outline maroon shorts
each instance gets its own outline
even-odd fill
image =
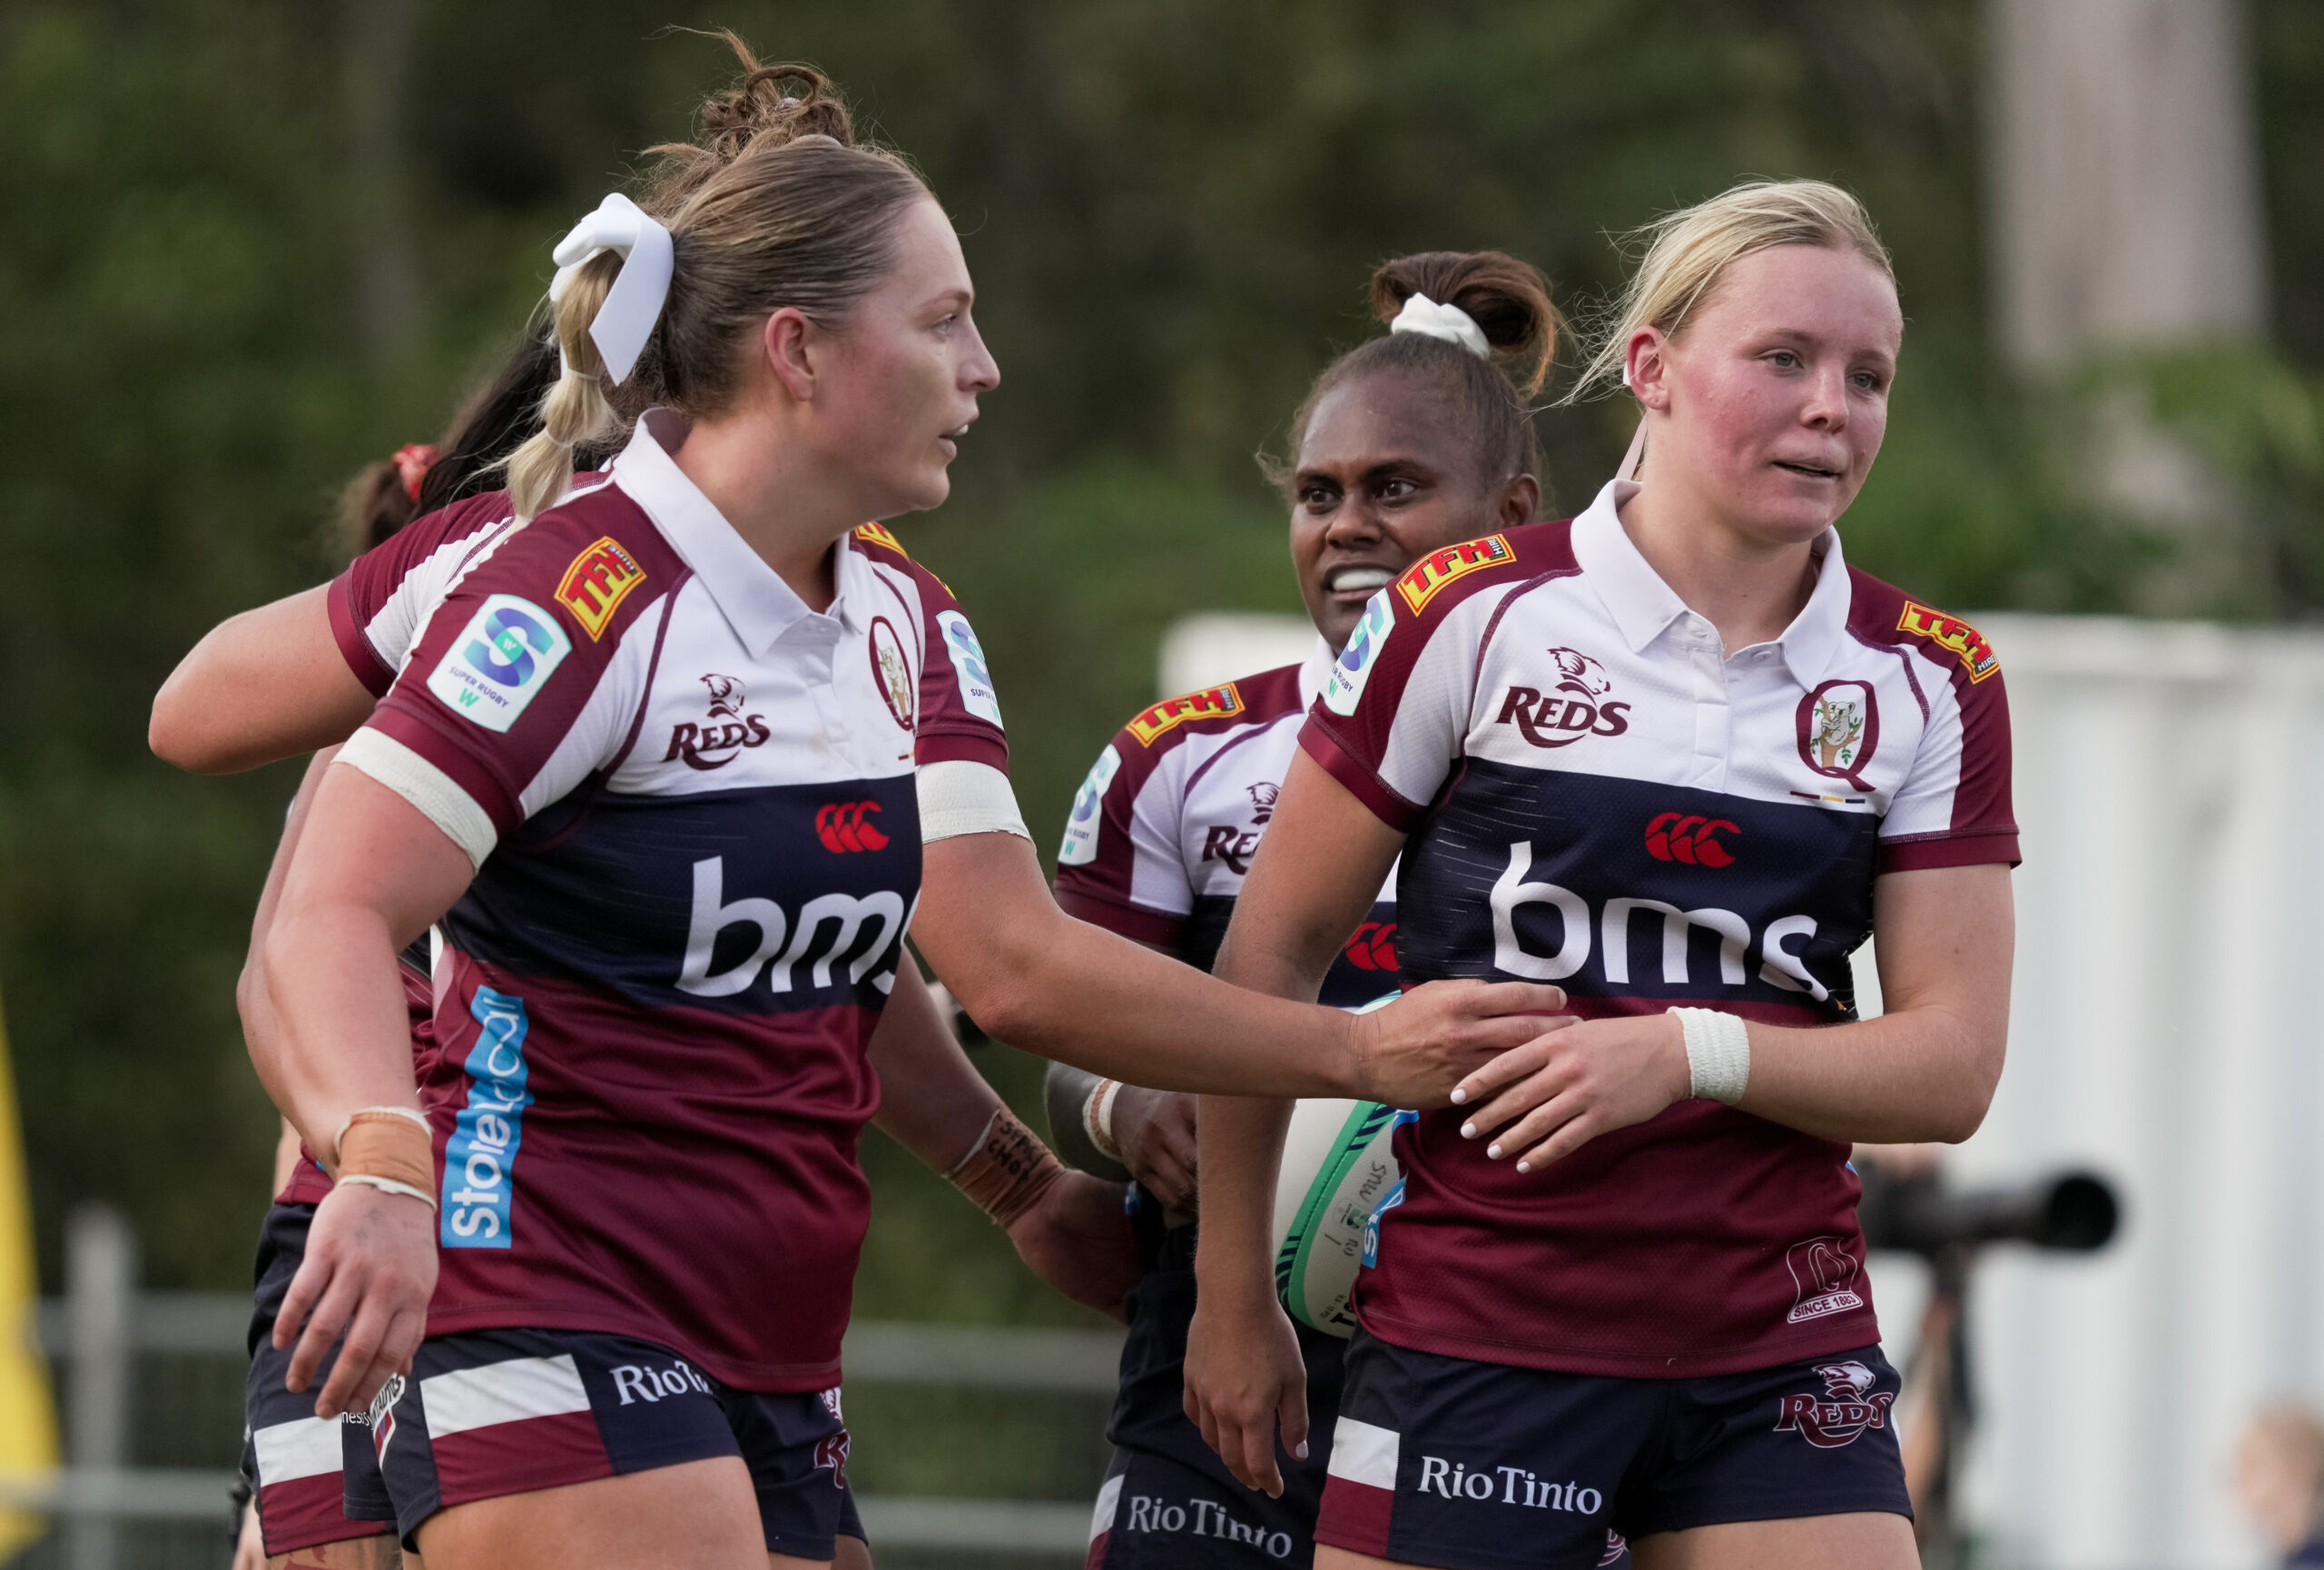
[[[359,1424],[315,1417],[315,1393],[328,1377],[336,1348],[317,1371],[308,1390],[294,1394],[284,1386],[291,1354],[271,1346],[272,1328],[287,1290],[300,1264],[314,1206],[277,1203],[267,1213],[260,1244],[246,1399],[245,1474],[250,1477],[267,1554],[275,1557],[335,1542],[388,1533],[393,1522],[372,1454],[369,1430]]]

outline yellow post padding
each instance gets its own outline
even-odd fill
[[[49,1473],[59,1464],[57,1426],[48,1369],[39,1346],[37,1328],[38,1288],[22,1133],[4,1022],[0,1023],[0,1475],[34,1476]],[[0,1508],[0,1558],[7,1558],[45,1533],[45,1519],[28,1511]]]

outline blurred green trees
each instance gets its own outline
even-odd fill
[[[718,44],[665,26],[733,25],[769,56],[812,59],[838,74],[870,124],[918,158],[961,225],[1005,382],[965,447],[951,505],[898,531],[954,586],[978,621],[1007,698],[1021,797],[1045,846],[1090,755],[1149,691],[1159,628],[1195,607],[1292,607],[1277,507],[1251,465],[1329,353],[1366,335],[1362,291],[1372,262],[1403,250],[1497,245],[1538,261],[1581,311],[1620,276],[1610,234],[1752,173],[1837,178],[1866,197],[1897,255],[1911,327],[1886,455],[1846,526],[1851,558],[1941,605],[2110,608],[2134,554],[2081,503],[2042,396],[2013,385],[1992,348],[1983,295],[1978,31],[1974,0],[1459,0],[1423,8],[1376,0],[949,0],[625,5],[608,0],[353,0],[293,8],[246,0],[15,0],[0,14],[0,380],[8,399],[0,528],[18,590],[0,633],[9,679],[0,693],[0,943],[47,1265],[69,1203],[104,1195],[132,1210],[162,1284],[229,1286],[242,1279],[264,1183],[271,1117],[242,1060],[231,1000],[249,909],[295,775],[288,765],[230,782],[182,778],[144,752],[149,694],[198,633],[228,612],[316,581],[337,565],[326,516],[355,468],[438,427],[466,384],[503,353],[547,277],[549,243],[728,74]],[[2287,569],[2253,603],[2278,611],[2324,603],[2314,368],[2324,361],[2323,15],[2294,0],[2261,0],[2255,11],[2281,353],[2193,356],[2132,370],[2156,410],[2255,486]],[[872,1311],[968,1316],[1063,1312],[1011,1269],[997,1234],[882,1144],[872,1153],[882,1205],[862,1288]],[[1544,417],[1555,500],[1578,507],[1620,455],[1629,416],[1610,402]],[[1034,1068],[994,1049],[994,1073],[1024,1100]]]

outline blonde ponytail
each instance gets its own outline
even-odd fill
[[[1811,181],[1755,181],[1738,185],[1692,207],[1663,215],[1630,237],[1647,242],[1645,255],[1609,320],[1591,335],[1598,340],[1574,386],[1557,402],[1567,406],[1622,383],[1629,341],[1640,329],[1649,326],[1674,339],[1731,262],[1763,250],[1791,243],[1856,252],[1895,280],[1892,261],[1860,202],[1836,184]]]
[[[618,428],[618,419],[605,392],[605,364],[588,331],[623,264],[622,255],[608,251],[584,263],[552,310],[553,332],[564,354],[565,369],[541,401],[542,429],[519,446],[507,460],[508,486],[516,516],[521,526],[554,504],[570,485],[574,448],[604,439]]]

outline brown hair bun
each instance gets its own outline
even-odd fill
[[[1553,361],[1563,321],[1551,300],[1547,277],[1532,264],[1497,250],[1473,252],[1432,252],[1392,259],[1376,268],[1370,284],[1374,312],[1383,323],[1391,323],[1414,293],[1461,310],[1473,320],[1518,389],[1529,397],[1540,391]]]

